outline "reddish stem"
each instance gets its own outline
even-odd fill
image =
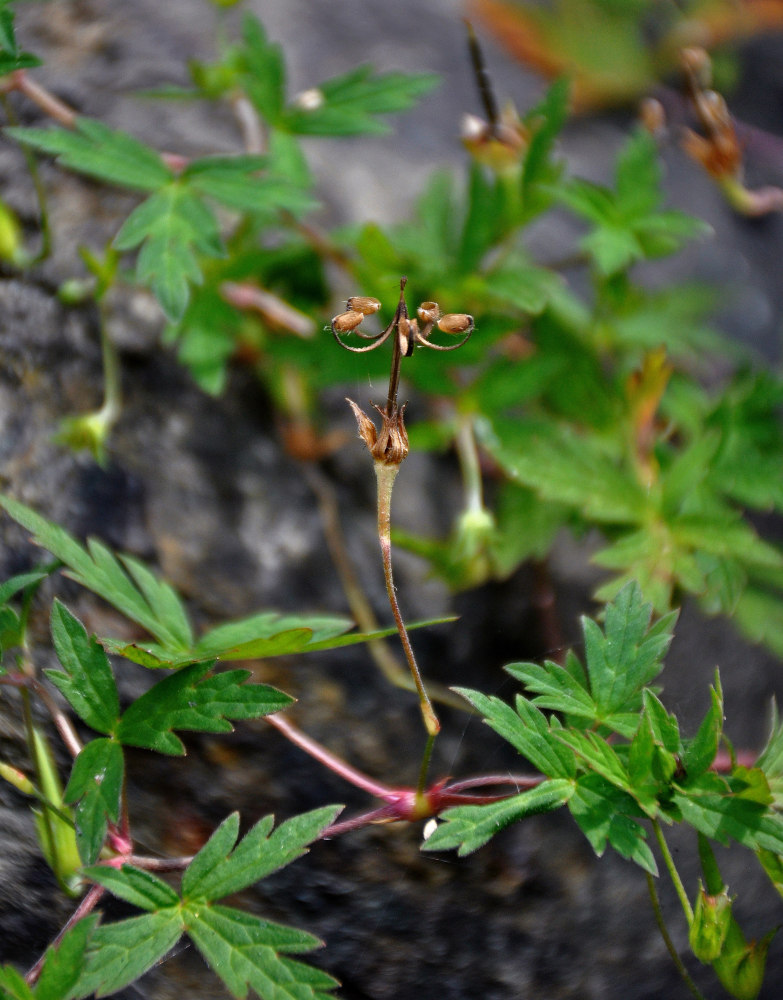
[[[56,947],[70,928],[92,911],[105,893],[104,887],[99,885],[93,885],[87,892],[79,905],[51,943],[50,947]],[[31,987],[37,982],[40,976],[46,956],[46,951],[31,968],[25,976],[26,981]]]

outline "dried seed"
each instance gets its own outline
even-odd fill
[[[380,301],[374,297],[362,296],[353,296],[347,300],[347,306],[349,310],[358,312],[364,315],[371,315],[378,311],[381,305]]]
[[[467,314],[446,314],[438,320],[438,327],[443,332],[456,335],[464,333],[473,328],[474,322],[473,317]]]
[[[363,321],[365,313],[353,310],[349,310],[334,317],[332,321],[332,326],[333,330],[343,333],[353,331]]]

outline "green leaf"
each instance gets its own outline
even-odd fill
[[[529,691],[537,694],[532,700],[534,705],[592,721],[598,717],[595,703],[583,684],[564,668],[551,661],[546,661],[543,666],[530,663],[509,664],[504,669],[526,686]]]
[[[78,981],[84,967],[85,954],[98,921],[97,915],[90,915],[80,919],[70,927],[56,946],[50,946],[45,953],[42,969],[34,993],[36,1000],[70,1000],[78,994]],[[0,977],[0,993],[2,989],[2,981]]]
[[[545,208],[551,199],[551,193],[539,190],[543,184],[550,184],[556,180],[560,172],[559,165],[553,163],[551,156],[554,144],[568,117],[570,83],[564,78],[552,84],[543,101],[525,117],[525,124],[532,132],[525,158],[521,178],[523,208],[528,216]]]
[[[306,107],[289,106],[285,114],[285,124],[289,130],[300,134],[329,135],[383,134],[390,130],[386,124],[377,120],[376,116],[406,110],[439,83],[439,77],[433,74],[375,73],[371,66],[361,66],[346,74],[327,80],[311,93],[313,98]]]
[[[201,199],[178,179],[161,188],[135,209],[125,221],[112,244],[119,250],[129,250],[141,244],[136,267],[137,280],[151,288],[168,319],[173,322],[181,318],[188,304],[191,284],[200,284],[203,279],[196,252],[213,257],[223,257],[225,253],[214,215]]]
[[[238,82],[264,120],[273,125],[278,125],[283,108],[285,92],[285,68],[282,48],[279,44],[270,42],[261,23],[254,15],[246,12],[242,21],[242,35],[243,45],[234,50],[233,61],[239,76]]]
[[[516,703],[516,712],[507,704],[494,696],[489,697],[478,692],[459,688],[454,689],[466,699],[484,716],[484,721],[501,736],[509,742],[537,768],[549,777],[567,779],[575,776],[574,756],[552,736],[545,716],[526,699],[519,697]]]
[[[85,745],[74,762],[69,781],[63,796],[65,803],[76,804],[74,820],[79,855],[84,864],[92,864],[97,860],[105,839],[108,821],[119,822],[121,799],[124,777],[124,761],[121,745],[107,739],[95,739]]]
[[[65,697],[71,706],[87,725],[101,733],[111,734],[119,717],[119,699],[111,667],[105,652],[94,637],[89,637],[84,627],[59,600],[55,598],[51,614],[51,628],[54,647],[65,672],[50,669],[45,671],[46,675]]]
[[[41,65],[41,60],[29,53],[20,51],[16,39],[14,22],[15,15],[7,0],[3,0],[0,10],[0,76],[4,76],[16,70]]]
[[[110,653],[123,656],[146,667],[155,668],[178,667],[196,662],[216,659],[226,662],[340,648],[379,640],[398,633],[394,626],[368,633],[343,634],[351,625],[350,620],[334,616],[312,615],[281,615],[276,612],[261,612],[246,619],[221,625],[210,631],[192,648],[180,653],[171,653],[164,647],[154,644],[129,644],[118,640],[102,639],[101,643]],[[453,616],[407,624],[408,631],[454,621]]]
[[[594,435],[576,433],[571,428],[550,423],[495,420],[493,424],[483,420],[477,427],[482,444],[513,480],[535,490],[542,500],[566,504],[581,511],[584,516],[600,523],[635,524],[644,521],[648,500],[636,477],[621,465],[613,449]]]
[[[246,670],[235,670],[209,675],[211,664],[197,663],[161,680],[131,705],[123,715],[115,731],[116,738],[123,744],[149,748],[161,753],[180,755],[185,753],[184,745],[172,730],[182,730],[219,733],[234,731],[229,720],[257,718],[277,711],[292,703],[292,698],[266,685],[246,683],[252,673]]]
[[[777,854],[783,854],[783,816],[773,812],[763,803],[742,795],[742,789],[711,773],[707,773],[690,782],[682,789],[674,793],[673,800],[682,813],[683,819],[700,832],[724,845],[731,839],[752,850],[765,849]]]
[[[640,589],[634,582],[625,586],[611,603],[607,605],[604,631],[592,620],[583,618],[583,627],[587,667],[592,695],[602,716],[633,708],[641,688],[659,674],[663,666],[661,661],[671,642],[676,613],[669,614],[650,627],[651,606],[644,603]]]
[[[259,175],[259,171],[268,169],[269,163],[267,157],[249,156],[213,157],[192,161],[179,177],[187,183],[191,190],[214,199],[235,210],[260,214],[275,220],[283,210],[299,216],[318,204],[307,191],[293,184],[285,177],[275,173]]]
[[[183,897],[192,902],[203,902],[216,900],[241,890],[294,861],[305,853],[308,845],[333,821],[342,807],[328,806],[292,818],[281,824],[272,832],[273,817],[268,816],[261,820],[236,844],[239,827],[239,817],[235,812],[225,820],[195,857],[183,875]]]
[[[696,778],[707,771],[712,764],[717,753],[722,732],[724,712],[722,689],[718,672],[716,669],[715,684],[710,690],[711,704],[696,734],[692,739],[683,741],[681,762],[689,778]]]
[[[575,212],[593,223],[594,228],[580,243],[592,257],[600,274],[610,276],[623,272],[636,261],[674,253],[686,241],[710,230],[705,224],[676,211],[660,211],[659,206],[662,199],[660,187],[661,172],[657,162],[657,148],[652,136],[639,129],[618,156],[614,191],[577,178],[556,189],[557,197]]]
[[[643,813],[631,796],[608,782],[600,774],[590,773],[579,778],[574,793],[568,803],[571,813],[589,841],[597,856],[602,856],[608,844],[622,856],[633,861],[652,874],[657,876],[657,868],[654,857],[646,841],[646,832],[637,819]]]
[[[615,786],[626,791],[631,792],[631,781],[627,770],[617,753],[602,737],[593,732],[583,732],[573,729],[557,730],[556,736],[580,758],[584,766],[594,771]]]
[[[184,609],[174,590],[167,584],[158,580],[138,561],[128,556],[118,558],[100,542],[89,540],[87,550],[61,527],[49,521],[24,505],[4,495],[0,495],[0,504],[10,516],[30,532],[35,543],[46,549],[65,564],[71,577],[78,583],[97,594],[130,619],[143,627],[168,648],[178,650],[189,649],[193,642],[190,626]]]
[[[25,573],[16,575],[8,580],[0,586],[0,605],[7,603],[14,595],[25,589],[38,583],[49,575],[49,571],[37,570]]]
[[[346,632],[353,625],[349,619],[335,616],[301,615],[284,615],[271,611],[266,611],[235,621],[220,625],[212,629],[199,639],[194,648],[197,657],[228,658],[240,658],[242,649],[265,640],[275,640],[289,632],[298,633],[306,632],[306,644],[328,641]],[[261,655],[275,655],[267,653]]]
[[[78,995],[103,997],[119,991],[137,979],[170,951],[181,937],[183,926],[181,914],[172,906],[159,911],[97,927],[91,938],[87,954],[87,963],[78,982]]]
[[[168,884],[153,874],[125,863],[120,869],[102,865],[85,869],[84,875],[108,889],[112,894],[138,908],[152,912],[170,907],[177,907],[180,903],[180,897]]]
[[[281,956],[286,952],[300,953],[321,946],[322,942],[302,931],[266,921],[227,906],[190,903],[182,910],[188,933],[207,962],[220,977],[235,998],[245,998],[250,988],[261,997],[283,1000],[326,1000],[327,993],[339,984],[328,974],[297,961]]]
[[[533,788],[507,799],[485,805],[458,806],[447,810],[442,814],[443,821],[422,846],[423,850],[443,850],[459,847],[458,856],[464,856],[478,849],[502,829],[528,816],[554,810],[568,801],[575,789],[574,781],[563,779],[547,780]]]
[[[492,298],[508,303],[530,315],[537,315],[542,312],[562,281],[561,277],[555,272],[519,261],[505,260],[503,265],[485,276],[484,283],[486,291]]]
[[[0,966],[0,1000],[34,1000],[34,993],[20,972],[10,965]],[[57,996],[54,1000],[60,1000]]]
[[[136,190],[153,191],[172,180],[174,175],[163,162],[159,153],[126,133],[112,130],[100,122],[89,118],[79,117],[75,120],[73,131],[60,128],[45,129],[16,127],[5,128],[4,132],[24,144],[57,157],[59,163],[68,168],[106,182]]]

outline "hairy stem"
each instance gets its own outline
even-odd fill
[[[652,825],[665,865],[669,874],[687,920],[689,927],[693,920],[693,910],[685,889],[662,831],[660,824],[657,820],[653,820]]]
[[[88,891],[79,905],[51,943],[50,947],[56,947],[70,928],[92,911],[105,893],[103,886],[93,885]],[[46,955],[43,954],[24,977],[29,986],[33,986],[40,977]]]
[[[654,878],[650,873],[646,872],[648,891],[656,922],[658,928],[668,952],[684,983],[696,1000],[705,1000],[704,996],[693,981],[677,951],[668,931],[660,904]]]
[[[455,440],[455,444],[461,472],[465,494],[465,509],[469,511],[480,511],[484,510],[483,495],[483,482],[481,472],[479,456],[473,429],[473,420],[471,416],[465,416],[460,421]]]
[[[272,725],[292,742],[345,780],[379,798],[387,800],[395,794],[393,789],[367,776],[336,756],[304,733],[278,712],[265,717],[265,721]]]
[[[325,538],[352,615],[362,632],[372,632],[380,630],[380,625],[365,594],[349,556],[333,488],[319,469],[310,463],[303,466],[306,479],[317,497]],[[403,665],[390,649],[385,640],[375,640],[367,643],[368,651],[386,679],[395,686],[410,691],[417,691],[413,679]],[[475,713],[474,709],[462,698],[443,685],[430,683],[428,688],[431,699],[468,713]]]
[[[36,155],[26,146],[22,144],[21,149],[32,183],[38,207],[41,241],[39,252],[28,262],[32,266],[48,258],[51,252],[52,238],[49,212],[46,191],[41,177]],[[11,104],[3,93],[2,104],[10,125],[18,125],[18,119]]]
[[[424,686],[397,600],[393,577],[391,553],[391,501],[393,484],[400,466],[377,461],[375,465],[378,487],[378,532],[383,561],[384,575],[387,593],[392,612],[419,699],[422,716],[427,733],[432,737],[440,731],[440,725],[427,692]]]

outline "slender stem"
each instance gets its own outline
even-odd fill
[[[93,885],[88,891],[79,905],[54,939],[50,947],[57,945],[72,926],[92,911],[105,893],[104,887],[99,885]],[[46,954],[45,952],[25,975],[26,982],[32,986],[37,982],[41,974]]]
[[[40,250],[29,262],[31,266],[47,259],[51,252],[52,238],[46,191],[41,178],[37,157],[28,146],[22,145],[21,149],[33,186],[38,206],[41,240]],[[18,119],[13,108],[4,93],[2,99],[2,104],[8,120],[11,125],[18,125]]]
[[[278,712],[265,717],[265,721],[272,725],[292,742],[347,781],[377,797],[386,800],[396,798],[397,793],[390,787],[374,780],[339,758],[304,733]]]
[[[44,766],[41,759],[42,747],[36,737],[35,726],[32,714],[29,686],[25,685],[21,688],[20,692],[22,703],[27,745],[36,778],[36,786],[44,796],[41,800],[42,806],[40,814],[44,827],[46,844],[44,844],[46,858],[57,858],[56,839],[52,819],[52,814],[45,796],[46,790],[44,779]]]
[[[157,858],[148,856],[131,854],[128,859],[128,863],[144,870],[160,872],[170,872],[183,870],[189,866],[193,860],[193,856],[186,856],[174,858]]]
[[[469,511],[480,511],[484,509],[483,496],[483,482],[481,472],[479,456],[473,431],[473,420],[471,415],[461,418],[456,436],[455,444],[461,471],[465,493],[465,508]]]
[[[399,328],[400,322],[408,318],[407,306],[404,297],[404,290],[407,283],[407,278],[403,277],[400,282],[400,296],[392,324],[395,331],[393,338],[393,350],[386,407],[386,416],[391,418],[398,408],[397,398],[399,386],[402,352],[401,338]]]
[[[56,703],[53,697],[41,682],[34,678],[20,674],[13,674],[0,678],[0,683],[26,690],[32,690],[45,705],[63,741],[71,755],[75,758],[81,752],[82,744],[69,719]]]
[[[35,80],[24,70],[24,69],[11,73],[11,85],[8,89],[13,89],[23,94],[34,103],[49,116],[67,128],[74,128],[77,116],[77,112],[58,98]]]
[[[426,789],[426,782],[434,743],[437,733],[429,733],[420,765],[419,780],[418,780],[416,793],[418,797],[424,796]]]
[[[537,787],[546,779],[541,775],[507,775],[488,775],[465,779],[449,784],[447,789],[449,793],[455,793],[471,788],[495,785],[513,785],[517,791]]]
[[[115,422],[121,413],[121,378],[118,352],[107,331],[107,326],[102,307],[100,313],[100,339],[104,380],[104,401],[101,411],[109,429]]]
[[[657,820],[653,820],[652,825],[663,859],[686,917],[689,927],[693,920],[693,910],[685,889],[662,831],[660,824]]]
[[[657,926],[670,956],[687,988],[697,1000],[706,1000],[692,979],[680,957],[670,936],[662,912],[654,878],[649,872],[645,872],[649,894]]]
[[[310,463],[303,465],[304,475],[317,497],[326,541],[352,615],[362,633],[380,630],[380,625],[364,592],[348,554],[345,538],[341,527],[338,508],[333,488],[316,466]],[[386,679],[395,686],[410,691],[416,690],[413,678],[390,649],[385,640],[375,640],[366,644],[371,656]],[[428,688],[432,700],[469,713],[476,713],[469,704],[444,685],[429,683]]]
[[[375,461],[378,489],[378,531],[383,563],[387,595],[403,648],[419,698],[422,716],[427,733],[431,736],[436,735],[441,728],[422,680],[405,625],[398,605],[393,578],[391,554],[391,501],[393,484],[400,466]]]
[[[393,806],[385,805],[376,809],[347,820],[330,825],[321,832],[319,839],[326,839],[359,829],[371,824],[394,821],[400,818],[396,813]]]

